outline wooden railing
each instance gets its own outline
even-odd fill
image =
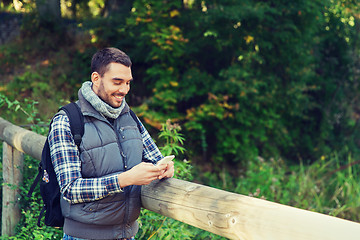
[[[279,204],[272,202],[229,192],[173,178],[153,182],[147,186],[143,186],[141,195],[144,208],[163,215],[230,239],[253,240],[336,240],[342,239],[351,240],[360,239],[360,224],[355,222]],[[12,186],[20,186],[22,178],[21,174],[23,162],[22,157],[22,152],[40,160],[42,147],[45,141],[45,137],[14,125],[0,117],[0,139],[4,141],[3,146],[3,178],[4,182],[3,189],[2,220],[2,235],[13,235],[15,227],[20,218],[19,199],[19,189]]]

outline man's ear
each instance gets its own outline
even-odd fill
[[[98,72],[93,72],[91,75],[91,80],[93,84],[93,87],[97,87],[95,88],[99,87],[100,81],[100,76]]]

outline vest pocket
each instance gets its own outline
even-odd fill
[[[127,126],[123,127],[120,127],[118,130],[120,141],[120,142],[124,142],[128,140],[137,139],[141,139],[141,135],[137,127],[138,126]]]
[[[114,225],[114,223],[119,224],[123,224],[125,219],[124,220],[126,210],[124,201],[110,202],[101,203],[101,200],[94,202],[85,204],[82,209],[81,222],[100,225]]]

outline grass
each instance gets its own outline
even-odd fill
[[[207,185],[233,192],[300,208],[354,221],[360,222],[360,172],[359,161],[353,158],[351,153],[345,154],[334,153],[331,155],[322,157],[312,164],[291,164],[281,159],[264,159],[260,157],[249,160],[241,175],[237,176],[231,175],[228,169],[221,169],[217,174],[210,172],[202,173],[196,165],[192,170],[193,178]],[[67,75],[62,72],[74,72],[67,69],[60,71],[58,66],[65,66],[65,62],[70,62],[74,65],[67,68],[86,69],[87,58],[83,60],[82,47],[73,47],[81,52],[71,51],[73,55],[69,55],[63,52],[35,57],[36,50],[18,48],[18,42],[11,46],[0,47],[0,68],[4,74],[4,85],[0,87],[0,113],[12,122],[40,117],[39,112],[49,114],[49,116],[40,115],[42,119],[48,119],[56,110],[62,99],[67,99],[71,94],[71,86],[76,86],[87,73],[82,71],[76,75]],[[141,226],[139,237],[144,239],[224,239],[220,237],[173,220],[144,210],[140,220]],[[37,193],[32,209],[23,209],[22,221],[18,227],[18,234],[9,239],[56,239],[62,233],[49,228],[37,228],[36,223],[40,208],[37,203],[41,201]],[[20,103],[22,108],[18,108],[16,103],[12,109],[1,107],[1,101],[13,92],[18,93],[21,97],[39,101],[46,97],[53,101],[44,103],[40,110],[33,110],[33,103]],[[26,158],[25,168],[30,172],[24,174],[24,195],[35,173],[36,165],[33,159]],[[19,111],[15,113],[13,108],[31,113],[32,114],[20,117]],[[49,95],[57,89],[62,89],[62,96]],[[189,169],[178,163],[178,168],[182,171]],[[37,59],[32,62],[24,61],[27,59]],[[79,45],[85,41],[73,41]],[[42,45],[42,41],[37,41],[36,45]],[[58,81],[48,81],[54,78]],[[29,85],[33,90],[29,92]],[[5,239],[4,235],[0,239]]]
[[[360,222],[360,217],[358,214],[360,207],[358,203],[360,202],[360,171],[359,162],[352,158],[351,154],[340,156],[335,153],[327,157],[324,156],[317,161],[309,165],[290,165],[281,159],[272,159],[266,160],[260,157],[249,162],[245,173],[241,176],[234,178],[227,174],[224,176],[207,175],[211,186],[225,188],[226,190],[283,204],[307,210],[321,213],[358,222]]]
[[[359,213],[360,191],[360,172],[359,161],[355,160],[350,154],[342,155],[334,153],[330,156],[325,156],[310,165],[301,164],[297,165],[291,165],[281,159],[264,159],[260,157],[248,162],[247,167],[241,176],[233,177],[225,170],[220,174],[207,173],[203,179],[207,185],[242,194],[304,209],[358,222],[360,221]],[[224,239],[224,238],[145,210],[140,219],[141,228],[139,235],[143,239]],[[31,208],[23,208],[22,215],[22,220],[17,229],[17,235],[7,239],[24,239],[24,235],[29,239],[56,239],[62,235],[61,231],[46,227],[40,228],[36,226],[37,219],[40,209],[39,205],[41,201],[38,192],[34,197]],[[24,185],[22,187],[24,196],[35,174],[37,161],[27,156],[25,160]],[[195,166],[192,171],[194,179],[199,179],[200,174]]]

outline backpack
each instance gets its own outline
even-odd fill
[[[50,153],[48,138],[47,137],[42,152],[41,160],[39,164],[38,173],[27,195],[30,198],[41,177],[40,188],[40,193],[44,204],[39,216],[37,225],[39,226],[45,211],[45,225],[55,227],[63,227],[64,222],[64,218],[61,211],[60,200],[61,194],[60,189],[52,163]],[[64,110],[69,119],[71,132],[74,138],[75,143],[79,149],[79,147],[84,133],[84,118],[80,108],[76,103],[72,102],[60,108],[60,110]],[[134,112],[130,108],[130,114],[137,124],[138,128],[140,132],[140,123]],[[51,127],[52,120],[50,124]]]
[[[48,139],[47,137],[42,151],[41,160],[39,164],[38,173],[32,185],[31,186],[27,196],[30,198],[41,177],[40,188],[40,193],[44,204],[39,216],[37,225],[40,226],[41,219],[45,211],[45,225],[49,226],[58,227],[62,227],[64,223],[64,218],[62,215],[60,204],[60,197],[61,197],[59,185],[56,176],[52,163],[50,153],[50,149]],[[64,110],[67,115],[69,119],[71,131],[74,137],[74,141],[79,148],[81,142],[84,131],[84,123],[83,116],[79,107],[77,104],[72,102],[62,107],[59,111]],[[50,126],[49,131],[50,133],[51,128]],[[51,127],[52,120],[50,124]]]

